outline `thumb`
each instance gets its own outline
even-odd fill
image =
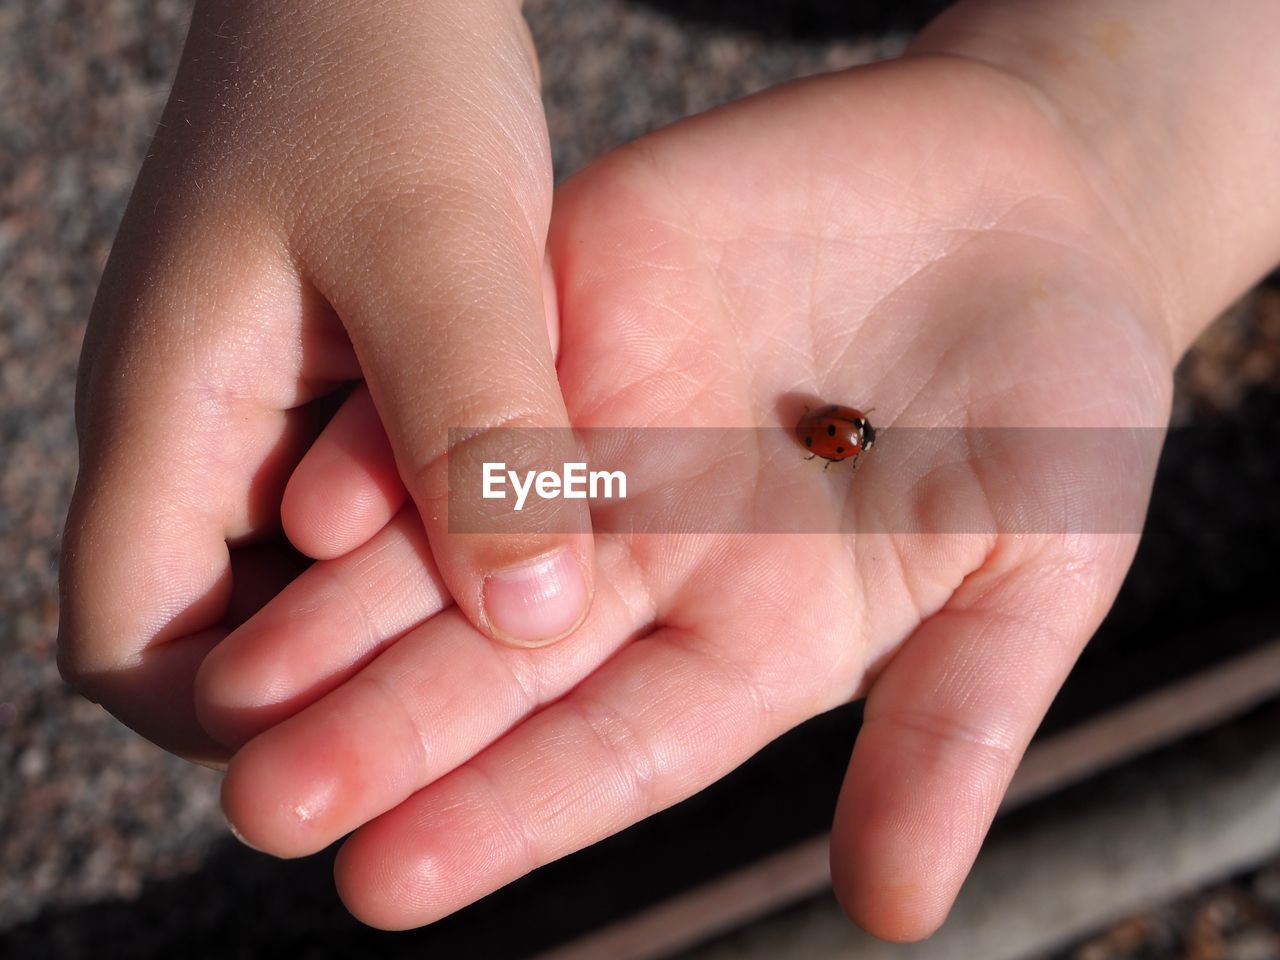
[[[510,77],[497,76],[476,91],[486,106],[450,120],[449,136],[405,150],[401,157],[427,150],[428,163],[389,163],[367,184],[357,216],[349,211],[317,233],[308,256],[312,280],[333,306],[348,331],[403,481],[419,509],[437,567],[457,605],[478,629],[495,639],[524,647],[548,643],[567,635],[585,618],[592,594],[593,548],[586,502],[564,500],[498,518],[481,533],[456,533],[457,508],[450,510],[450,465],[462,464],[478,478],[480,462],[529,458],[557,465],[574,460],[572,437],[556,374],[543,295],[543,265],[552,183],[547,135],[536,90],[527,81],[511,91]],[[480,54],[463,75],[477,82],[505,61]],[[509,451],[512,435],[520,437],[521,451]],[[475,101],[462,97],[458,110]]]
[[[448,228],[412,217],[364,244],[379,253],[346,280],[350,295],[333,297],[354,344],[374,402],[391,443],[399,473],[419,509],[436,564],[455,601],[476,627],[496,639],[523,646],[548,643],[569,634],[585,617],[592,590],[593,553],[588,509],[584,501],[554,501],[487,517],[484,533],[455,532],[467,498],[450,500],[450,475],[480,478],[482,462],[528,461],[558,465],[575,459],[566,411],[557,381],[542,291],[541,249],[513,216],[499,214],[489,202],[479,204],[465,225],[459,223],[456,199]],[[424,264],[421,270],[404,271],[405,263]]]

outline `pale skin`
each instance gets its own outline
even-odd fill
[[[428,924],[528,871],[698,791],[796,723],[860,695],[868,705],[833,823],[833,883],[846,912],[874,934],[903,941],[926,936],[944,920],[1027,742],[1074,660],[1115,597],[1137,535],[623,535],[607,524],[590,533],[458,537],[440,520],[438,467],[449,425],[781,425],[778,398],[794,393],[874,407],[882,435],[852,484],[838,488],[798,451],[789,484],[866,512],[887,496],[926,517],[966,490],[995,510],[1004,494],[977,462],[891,489],[875,467],[896,426],[1162,426],[1168,418],[1172,366],[1201,326],[1273,264],[1280,249],[1280,187],[1269,173],[1280,142],[1274,109],[1280,17],[1269,0],[1235,3],[1208,16],[1188,2],[960,3],[927,30],[902,60],[788,85],[658,132],[597,162],[552,194],[531,46],[514,3],[302,6],[289,22],[201,7],[176,93],[94,308],[77,401],[83,464],[65,541],[59,658],[66,676],[140,732],[185,757],[228,766],[223,809],[249,843],[282,857],[312,853],[352,831],[335,867],[339,893],[359,919],[387,929]],[[560,548],[587,574],[568,606],[498,628],[486,607],[493,572]],[[713,455],[692,481],[732,504],[770,498],[776,478],[717,468]],[[317,438],[296,407],[356,377],[365,381]],[[317,562],[295,579],[269,541],[282,530]],[[1116,477],[1142,504],[1151,472]]]

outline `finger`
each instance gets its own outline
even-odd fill
[[[791,614],[769,599],[829,574],[832,556],[811,547],[781,570],[743,572],[754,552],[747,540],[732,552],[716,548],[700,559],[695,545],[663,541],[646,545],[644,566],[666,570],[693,565],[696,575],[640,581],[631,548],[607,540],[599,552],[602,588],[575,642],[535,652],[491,643],[455,611],[446,611],[398,640],[345,684],[282,723],[264,731],[236,755],[223,790],[224,812],[257,847],[281,855],[299,855],[322,848],[472,757],[536,709],[566,693],[636,635],[651,631],[656,618],[679,597],[684,629],[734,636],[733,654],[800,697],[806,692],[795,677],[810,677],[804,716],[847,700],[855,688],[862,658],[852,616],[828,606]],[[829,635],[830,644],[776,644],[769,641],[789,630],[801,636]],[[349,591],[359,592],[364,563],[357,561]],[[307,625],[305,635],[341,633],[334,627]],[[281,597],[280,625],[287,631],[291,604]],[[371,619],[380,618],[379,601],[361,601]],[[849,627],[849,635],[829,629],[832,615]],[[307,637],[297,638],[298,651],[306,649]],[[299,592],[296,603],[310,605]]]
[[[213,628],[144,650],[127,670],[118,671],[112,678],[109,700],[113,713],[119,720],[171,752],[207,766],[224,768],[231,752],[211,743],[194,710],[193,680],[206,657],[223,639],[227,631],[221,627]],[[265,601],[267,593],[280,589],[298,570],[285,551],[273,545],[266,544],[231,552],[229,560],[232,571],[226,618],[231,623]]]
[[[603,590],[576,643],[537,652],[493,643],[455,609],[448,609],[398,640],[347,682],[293,716],[261,733],[234,756],[223,786],[223,808],[228,820],[257,848],[284,857],[312,854],[397,804],[469,758],[541,705],[570,689],[636,631],[644,608]]]
[[[393,453],[366,386],[357,385],[298,464],[286,487],[281,508],[282,525],[292,544],[305,554],[318,559],[336,558],[357,548],[384,527],[408,497],[397,471]]]
[[[812,692],[793,682],[787,669],[734,662],[718,646],[674,629],[665,629],[629,646],[565,698],[538,713],[469,762],[356,832],[341,850],[335,869],[339,892],[349,909],[362,921],[383,929],[403,929],[432,922],[539,866],[578,849],[685,798],[721,776],[807,714]]]
[[[212,230],[193,238],[166,236],[161,241],[125,225],[101,289],[86,342],[77,395],[80,469],[62,543],[58,661],[65,678],[144,736],[190,759],[217,760],[226,750],[207,736],[196,720],[191,694],[196,670],[205,652],[220,639],[237,593],[228,544],[259,540],[279,532],[278,504],[285,481],[315,432],[307,402],[337,375],[350,375],[350,366],[330,339],[332,321],[301,288],[293,269],[275,258],[273,242],[246,229],[232,241]]]
[[[258,734],[302,710],[345,681],[402,634],[452,603],[436,570],[416,509],[404,509],[368,542],[341,558],[316,562],[209,653],[199,670],[195,690],[198,714],[204,728],[221,743],[236,749]]]
[[[969,870],[1023,752],[1079,652],[1103,615],[1132,553],[1133,537],[1092,537],[1072,555],[1057,547],[1046,547],[1039,556],[1008,567],[995,560],[963,583],[949,603],[914,632],[872,685],[860,731],[838,803],[832,840],[833,886],[842,905],[853,920],[881,939],[908,941],[927,937],[943,922]],[[1086,566],[1104,585],[1076,580],[1072,571]]]
[[[551,350],[543,291],[544,249],[551,195],[549,151],[538,93],[528,72],[511,73],[511,65],[525,63],[520,14],[514,5],[476,5],[470,16],[507,18],[503,24],[485,24],[485,35],[500,38],[501,51],[475,43],[459,44],[449,65],[452,78],[471,77],[479,110],[465,94],[456,99],[469,107],[450,137],[440,139],[437,127],[400,151],[389,151],[397,163],[375,176],[356,220],[346,211],[307,240],[315,280],[346,324],[405,483],[420,512],[441,574],[461,611],[485,634],[516,645],[540,645],[567,635],[583,620],[590,601],[594,568],[589,516],[585,502],[561,500],[540,511],[512,512],[491,532],[462,535],[450,531],[449,464],[471,463],[478,485],[480,460],[503,460],[510,437],[493,432],[500,427],[546,428],[524,439],[538,446],[535,459],[556,469],[575,458]],[[437,142],[449,152],[436,159],[454,173],[448,180],[405,176],[402,158]],[[353,233],[362,256],[334,257],[325,245]]]

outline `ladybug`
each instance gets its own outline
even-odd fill
[[[810,459],[821,457],[828,461],[824,470],[832,463],[849,459],[856,459],[859,454],[872,448],[876,438],[875,431],[865,414],[854,408],[832,404],[812,410],[807,409],[796,426],[796,434],[800,441],[811,453]]]

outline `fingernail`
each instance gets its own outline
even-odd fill
[[[242,844],[250,849],[260,853],[265,852],[248,841],[245,837],[230,820],[224,815],[224,819],[231,834]]]
[[[569,549],[561,548],[553,553],[524,564],[494,573],[486,579],[484,587],[485,613],[494,632],[505,639],[524,644],[538,644],[557,639],[571,631],[584,616],[588,600],[586,582],[579,564]]]

